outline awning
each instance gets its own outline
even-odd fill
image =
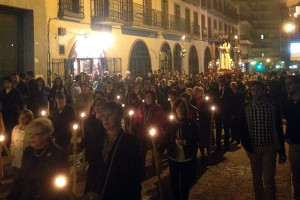
[[[300,5],[300,0],[287,0],[287,7],[296,6],[296,5]]]

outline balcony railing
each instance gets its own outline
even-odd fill
[[[129,13],[129,20],[126,22],[132,23],[132,25],[146,27],[157,29],[161,29],[163,28],[162,17],[162,12],[157,10],[151,9],[153,8],[148,8],[144,6],[139,4],[133,3],[133,8],[131,13]]]
[[[201,8],[207,8],[207,0],[201,0]]]
[[[200,36],[200,25],[198,23],[192,22],[191,25],[192,34],[196,36]]]
[[[126,8],[129,8],[128,5],[122,5],[120,1],[116,0],[105,1],[101,0],[92,0],[92,20],[97,23],[100,22],[105,22],[109,21],[116,22],[124,22],[124,21],[127,17],[127,12]]]
[[[84,18],[84,7],[83,0],[59,0],[59,5],[58,3],[59,8],[58,15],[59,18],[66,18],[76,20],[80,19],[79,20]]]
[[[206,27],[202,27],[202,40],[208,40],[208,32]]]

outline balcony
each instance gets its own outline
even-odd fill
[[[191,30],[192,35],[200,37],[200,25],[198,23],[192,22],[191,25],[191,29],[192,31]]]
[[[59,5],[58,16],[60,18],[65,19],[73,21],[81,21],[84,17],[84,7],[83,0],[59,0],[59,2],[58,7]]]
[[[129,8],[129,5],[122,5],[120,1],[114,0],[107,1],[99,0],[91,0],[92,10],[92,15],[91,17],[92,23],[101,24],[111,24],[111,25],[115,23],[124,23],[128,17],[128,13],[127,9]]]
[[[128,18],[125,25],[128,27],[139,28],[155,29],[158,30],[163,29],[163,26],[168,26],[165,24],[168,20],[164,20],[164,24],[163,25],[162,18],[162,13],[161,11],[150,8],[148,8],[144,6],[139,4],[133,3],[132,6],[132,12],[128,12]]]
[[[207,0],[201,0],[201,8],[203,9],[207,8]]]
[[[208,32],[206,27],[202,27],[202,40],[207,41],[208,39]]]

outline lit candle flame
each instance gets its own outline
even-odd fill
[[[59,176],[55,179],[55,183],[56,187],[61,188],[63,188],[66,184],[66,178],[62,176]]]
[[[77,125],[79,124],[74,124],[73,127],[74,130],[77,130],[79,126]]]
[[[142,101],[143,102],[145,102],[144,98]]]
[[[130,109],[129,114],[131,117],[134,113],[134,111],[132,110],[131,111]]]
[[[81,114],[82,119],[83,118],[87,115],[83,112]]]
[[[125,104],[122,104],[122,107],[125,107]]]
[[[174,115],[170,115],[169,117],[171,121],[172,120],[174,119]]]
[[[42,116],[45,116],[46,115],[46,111],[44,110],[41,111]]]
[[[0,142],[3,142],[5,139],[4,135],[1,135],[0,138]]]
[[[211,109],[213,111],[217,108],[214,106],[212,106]]]
[[[151,136],[154,136],[156,133],[156,131],[153,127],[152,130],[151,128],[149,132]]]
[[[170,101],[170,98],[168,98],[168,101]]]
[[[205,99],[207,102],[209,100],[209,96],[206,96]]]
[[[118,101],[120,98],[119,94],[117,97]]]

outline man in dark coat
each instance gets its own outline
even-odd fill
[[[24,101],[19,90],[13,88],[12,84],[12,80],[10,76],[6,76],[8,77],[4,77],[3,81],[4,89],[1,91],[0,96],[0,103],[2,106],[2,111],[3,119],[6,130],[10,137],[10,135],[13,128],[17,123],[20,112],[24,107]],[[9,139],[8,143],[11,140]]]
[[[66,98],[64,94],[60,93],[59,93],[55,96],[55,100],[57,104],[57,106],[54,111],[53,115],[51,115],[51,119],[53,123],[55,129],[54,134],[55,142],[65,150],[67,150],[71,140],[73,124],[75,123],[76,119],[74,108],[66,103]]]
[[[229,88],[225,87],[225,77],[223,76],[219,76],[218,79],[218,88],[214,93],[214,101],[216,105],[217,110],[215,114],[216,132],[216,140],[217,150],[220,151],[221,149],[221,140],[222,128],[224,128],[224,135],[225,133],[224,142],[225,150],[228,150],[229,144],[229,139],[230,135],[229,130],[230,124],[230,120],[232,117],[233,96],[232,92]]]
[[[22,96],[22,97],[27,105],[28,101],[30,93],[28,85],[24,82],[25,81],[20,80],[20,78],[19,74],[15,73],[13,73],[11,77],[12,77],[13,85],[13,87],[17,89],[21,92]]]

